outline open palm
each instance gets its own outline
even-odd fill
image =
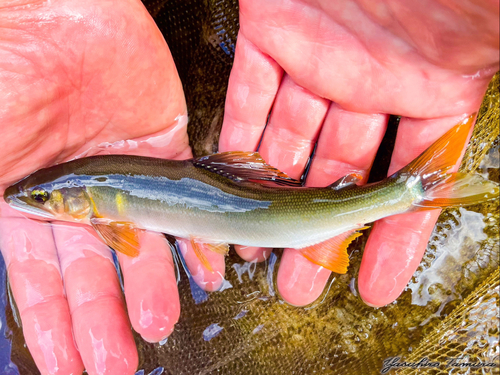
[[[9,184],[36,170],[83,154],[108,153],[128,153],[159,157],[185,159],[191,156],[186,130],[187,116],[182,87],[166,43],[142,4],[137,1],[92,1],[57,0],[50,2],[13,1],[0,9],[0,156],[2,163],[0,174],[0,196]],[[85,366],[89,374],[132,374],[137,368],[137,354],[129,323],[148,341],[159,341],[170,334],[179,316],[179,301],[171,254],[165,239],[159,234],[147,233],[142,239],[140,256],[134,260],[120,257],[125,283],[128,319],[109,248],[84,227],[46,224],[20,217],[3,203],[0,209],[0,248],[5,259],[12,288],[21,316],[26,342],[41,372],[45,374],[80,374]]]
[[[275,2],[260,0],[240,0],[240,28],[234,65],[230,77],[223,128],[220,140],[220,150],[256,150],[260,142],[259,151],[267,162],[296,178],[301,175],[316,143],[317,147],[306,182],[307,186],[325,186],[351,172],[363,174],[365,183],[387,125],[388,114],[402,115],[389,173],[393,173],[416,157],[429,145],[466,116],[477,111],[489,80],[498,68],[499,23],[498,18],[498,1],[477,2],[465,0],[450,2],[443,1],[341,0],[291,0]],[[390,217],[376,222],[367,243],[359,275],[358,285],[361,296],[369,305],[382,306],[397,298],[419,264],[439,212],[435,210]],[[284,252],[278,275],[278,288],[284,299],[293,304],[304,305],[314,301],[322,291],[331,272],[306,260],[297,251],[288,249]],[[262,260],[267,250],[246,247],[236,249],[247,260]]]

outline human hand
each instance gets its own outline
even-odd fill
[[[350,172],[362,173],[365,183],[387,125],[388,114],[402,115],[389,171],[390,175],[406,165],[465,116],[478,110],[488,82],[498,69],[499,22],[497,1],[477,2],[463,0],[451,2],[431,1],[420,2],[383,0],[369,1],[290,0],[285,2],[240,0],[240,26],[234,63],[229,82],[223,126],[219,146],[219,151],[242,150],[255,151],[261,141],[259,151],[267,162],[295,178],[300,177],[317,141],[317,147],[306,181],[306,186],[326,186]],[[365,248],[358,281],[359,294],[367,304],[378,307],[392,302],[399,296],[418,266],[440,211],[433,210],[387,217],[375,223]],[[285,249],[276,281],[281,295],[290,304],[305,305],[314,301],[322,292],[330,274],[327,270],[310,262],[293,249]],[[262,260],[269,250],[259,248],[235,247],[245,260]]]
[[[83,154],[106,153],[126,153],[168,158],[186,159],[191,156],[186,130],[186,108],[182,87],[166,42],[140,1],[128,0],[119,2],[98,0],[93,1],[57,0],[49,3],[15,0],[0,9],[0,124],[1,129],[0,148],[0,197],[8,185],[36,170]],[[26,219],[3,203],[0,207],[0,248],[5,259],[13,294],[20,312],[26,343],[42,374],[81,374],[84,366],[89,374],[134,374],[138,359],[130,325],[148,341],[160,341],[171,332],[179,316],[180,309],[174,268],[169,246],[162,235],[147,232],[141,239],[141,254],[133,259],[118,255],[123,273],[128,317],[123,302],[121,289],[109,249],[88,228],[69,224],[50,224]]]

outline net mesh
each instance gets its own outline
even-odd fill
[[[142,373],[187,374],[378,374],[387,357],[400,356],[408,360],[427,356],[432,359],[468,355],[472,358],[498,359],[498,268],[498,201],[470,207],[444,210],[434,231],[425,256],[406,290],[396,302],[383,308],[375,309],[364,304],[358,295],[355,282],[367,236],[359,237],[350,247],[351,264],[348,274],[332,277],[324,294],[311,307],[297,308],[284,303],[277,294],[275,283],[276,271],[279,266],[280,250],[275,251],[269,260],[261,264],[245,263],[232,252],[227,258],[226,281],[223,291],[207,294],[197,288],[181,267],[179,287],[182,311],[180,320],[171,336],[162,344],[149,344],[136,336]],[[194,153],[198,156],[215,152],[222,122],[225,94],[234,53],[238,26],[238,5],[236,0],[143,0],[170,47],[184,86],[189,114],[189,134]],[[475,171],[498,182],[498,161],[499,77],[497,73],[491,84],[480,111],[478,121],[461,169]],[[7,307],[7,320],[13,345],[12,359],[18,366],[21,374],[38,374],[26,347],[12,309]],[[384,175],[383,167],[376,162],[374,171]],[[493,368],[476,371],[495,373]],[[387,155],[381,155],[380,160],[388,160]]]
[[[422,358],[428,358],[430,362],[437,362],[447,364],[438,368],[426,368],[426,374],[448,374],[453,365],[458,370],[454,373],[466,373],[475,372],[482,373],[484,369],[458,365],[468,363],[481,363],[485,364],[498,363],[498,344],[499,322],[498,317],[500,290],[500,273],[498,268],[456,308],[434,329],[424,338],[414,352],[407,358],[407,362],[417,362]],[[397,373],[401,375],[407,375],[417,373],[418,369],[405,368]],[[491,368],[492,373],[498,374],[500,372],[498,368]]]
[[[203,1],[197,0],[184,1],[180,0],[167,1],[161,0],[143,0],[145,5],[165,37],[173,56],[186,96],[189,118],[188,132],[194,155],[199,156],[215,153],[217,149],[218,139],[222,124],[227,84],[234,56],[237,33],[239,28],[238,17],[238,0],[207,0]]]

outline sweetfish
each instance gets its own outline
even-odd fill
[[[391,215],[434,208],[476,204],[499,196],[499,188],[496,184],[479,176],[460,173],[449,173],[449,169],[457,162],[472,125],[472,117],[452,128],[411,163],[383,181],[362,186],[355,185],[360,177],[353,173],[324,188],[301,187],[301,183],[269,165],[256,152],[225,152],[199,158],[181,161],[124,155],[103,155],[77,159],[37,171],[5,190],[4,199],[13,208],[53,220],[71,221],[91,225],[111,248],[132,256],[138,255],[140,231],[148,230],[190,239],[197,256],[208,269],[212,270],[202,250],[202,244],[217,252],[227,253],[229,244],[277,248],[298,248],[306,258],[319,265],[338,273],[346,273],[349,260],[346,248],[366,224]]]

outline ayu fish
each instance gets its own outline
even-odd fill
[[[362,186],[356,186],[357,175],[349,175],[325,188],[301,188],[301,183],[265,163],[258,153],[238,152],[226,152],[195,159],[179,161],[124,155],[109,155],[88,157],[74,160],[35,172],[7,189],[3,197],[14,209],[56,220],[78,222],[91,225],[111,248],[135,257],[139,250],[138,237],[141,229],[166,233],[191,240],[196,254],[207,268],[212,270],[200,247],[203,242],[213,251],[225,253],[230,243],[251,246],[299,249],[306,258],[319,265],[338,273],[346,273],[348,264],[347,246],[369,222],[400,213],[443,207],[476,204],[497,197],[499,193],[498,185],[475,175],[447,172],[458,160],[472,124],[472,115],[466,123],[455,126],[406,167],[380,182]]]

